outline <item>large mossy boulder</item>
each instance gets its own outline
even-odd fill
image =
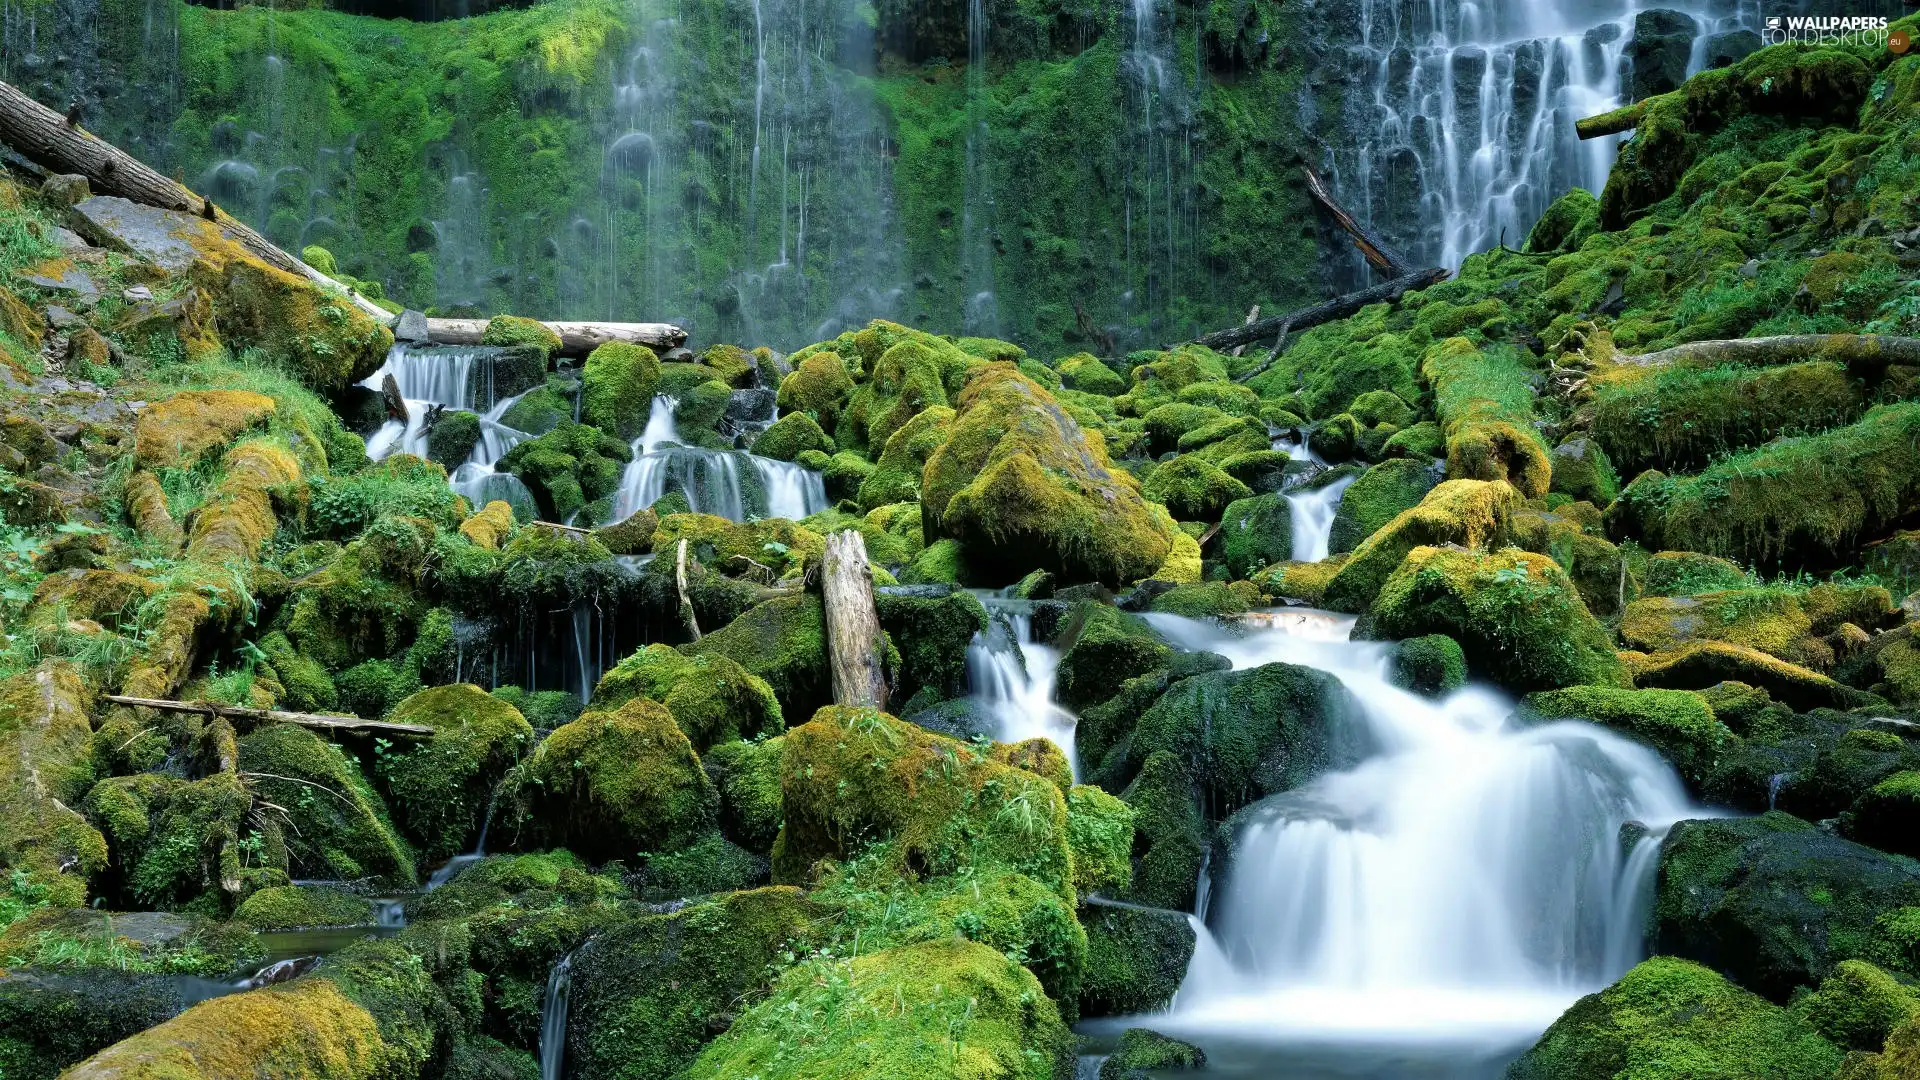
[[[1835,836],[1777,810],[1755,818],[1684,821],[1674,826],[1662,848],[1652,926],[1654,950],[1707,964],[1776,1001],[1786,1001],[1796,987],[1816,985],[1843,960],[1875,957],[1883,947],[1876,921],[1885,913],[1920,904],[1920,865]]]
[[[1628,673],[1615,654],[1610,635],[1586,607],[1563,569],[1546,557],[1509,549],[1491,555],[1453,548],[1425,547],[1414,549],[1381,589],[1369,615],[1372,636],[1395,639],[1442,633],[1461,643],[1473,669],[1514,690],[1537,690],[1582,685],[1628,686]]]
[[[1663,955],[1640,963],[1608,989],[1583,997],[1548,1029],[1531,1049],[1507,1069],[1506,1080],[1688,1080],[1709,1076],[1738,1080],[1826,1080],[1839,1068],[1843,1053],[1799,1017],[1697,964]]]
[[[625,441],[594,426],[562,421],[545,434],[516,445],[501,458],[497,468],[517,475],[540,501],[542,512],[554,515],[553,520],[564,520],[594,502],[610,497],[617,490],[623,469],[633,453]]]
[[[1058,693],[1061,703],[1076,710],[1104,701],[1120,691],[1126,681],[1164,666],[1173,651],[1138,618],[1096,601],[1083,601],[1072,611],[1058,638],[1066,645],[1058,671]]]
[[[1521,494],[1503,481],[1453,480],[1434,487],[1414,508],[1401,513],[1368,536],[1327,582],[1322,603],[1333,610],[1364,612],[1408,554],[1417,547],[1446,544],[1485,549],[1506,540],[1510,517],[1523,504]]]
[[[934,596],[919,589],[883,586],[876,591],[875,604],[881,626],[900,657],[900,667],[892,689],[893,700],[905,702],[923,691],[944,700],[959,698],[968,692],[967,650],[975,634],[988,630],[989,614],[973,593],[958,589]]]
[[[280,833],[289,873],[296,878],[352,880],[369,877],[391,885],[411,885],[416,879],[415,855],[393,826],[386,805],[361,772],[338,746],[324,742],[313,731],[289,724],[274,724],[257,730],[239,740],[238,768],[249,781],[253,797],[286,808],[284,827],[266,830]]]
[[[417,745],[392,751],[378,765],[395,818],[425,864],[435,864],[468,849],[486,825],[497,785],[534,741],[534,729],[513,705],[471,684],[456,684],[424,690],[405,699],[388,715],[391,722],[430,726],[435,734]]]
[[[831,700],[831,675],[828,664],[822,602],[816,594],[778,596],[757,604],[683,650],[692,656],[716,655],[732,659],[745,671],[765,681],[777,697],[783,716],[808,716]]]
[[[644,698],[633,698],[612,711],[590,711],[545,738],[520,770],[519,793],[527,819],[524,830],[597,862],[683,848],[715,827],[719,799],[692,746],[665,706]]]
[[[760,741],[719,743],[705,754],[703,763],[720,797],[720,825],[723,835],[746,850],[765,855],[771,851],[782,822],[781,764],[785,746],[784,736]]]
[[[767,991],[771,975],[783,966],[782,952],[806,940],[826,912],[793,887],[773,887],[735,893],[627,922],[603,933],[574,955],[566,1034],[566,1060],[583,1075],[665,1080],[687,1067],[745,1000],[752,1000]]]
[[[0,975],[0,1068],[10,1080],[52,1080],[66,1068],[104,1048],[170,1019],[183,1008],[177,977],[132,973],[98,967],[80,971],[10,971]]]
[[[1135,812],[1135,854],[1130,886],[1120,895],[1133,902],[1176,910],[1192,910],[1198,879],[1207,856],[1209,841],[1199,785],[1190,764],[1179,754],[1168,749],[1148,755],[1121,797]]]
[[[141,467],[152,469],[190,467],[214,452],[223,449],[243,434],[273,418],[277,407],[274,399],[259,393],[241,390],[187,390],[141,409],[134,425],[134,457]]]
[[[1227,505],[1221,517],[1217,539],[1222,557],[1230,573],[1236,578],[1246,578],[1262,567],[1292,558],[1292,505],[1283,494],[1267,493],[1237,500]]]
[[[1698,791],[1723,758],[1739,751],[1741,739],[1719,721],[1703,696],[1694,692],[1650,689],[1633,690],[1599,686],[1580,686],[1531,694],[1522,703],[1520,714],[1529,721],[1584,720],[1622,733],[1659,751]]]
[[[646,426],[660,371],[659,358],[647,346],[618,342],[609,342],[598,347],[586,359],[582,373],[582,387],[580,399],[580,419],[606,433],[628,440],[636,438]]]
[[[50,902],[74,907],[86,901],[88,878],[107,867],[109,847],[101,832],[75,809],[94,781],[93,728],[87,710],[90,695],[77,669],[61,661],[50,661],[0,682],[0,861],[28,887],[42,891]]]
[[[1174,1072],[1206,1068],[1207,1056],[1199,1047],[1145,1028],[1130,1028],[1123,1032],[1112,1053],[1101,1063],[1099,1080],[1125,1080],[1152,1072]]]
[[[1082,1016],[1134,1015],[1161,1011],[1168,1007],[1184,978],[1197,938],[1188,916],[1182,912],[1121,905],[1100,904],[1084,907],[1079,915],[1088,937],[1088,958],[1080,1001]]]
[[[946,1080],[987,1077],[1045,1080],[1072,1075],[1074,1039],[1034,975],[992,947],[966,940],[950,939],[900,947],[846,961],[821,959],[804,963],[785,975],[768,998],[752,1006],[681,1075],[690,1080],[715,1080],[753,1075],[766,1080],[797,1080],[814,1077],[896,1076]]]
[[[1342,492],[1329,536],[1329,552],[1337,554],[1350,552],[1401,514],[1419,505],[1441,479],[1443,471],[1430,462],[1409,458],[1393,458],[1371,467]]]
[[[1841,961],[1813,992],[1797,996],[1791,1010],[1838,1047],[1867,1052],[1880,1051],[1894,1031],[1920,1016],[1920,992],[1874,964],[1859,960]]]
[[[632,654],[604,675],[595,689],[589,708],[611,711],[638,697],[664,704],[696,750],[703,752],[718,743],[763,735],[777,735],[784,727],[780,705],[770,685],[721,653],[687,656],[664,644],[653,644]]]
[[[890,433],[880,452],[873,471],[860,482],[857,497],[862,509],[870,511],[891,503],[913,502],[919,500],[926,462],[951,436],[955,414],[952,409],[937,405],[928,407]]]
[[[1176,531],[1171,520],[1145,501],[1131,475],[1111,465],[1099,434],[1084,431],[1047,391],[1010,366],[989,366],[974,374],[957,398],[957,414],[950,438],[928,457],[923,480],[923,505],[928,537],[947,536],[959,540],[973,557],[994,563],[1008,581],[1034,569],[1046,569],[1072,581],[1098,580],[1116,584],[1151,575],[1172,553]]]
[[[1253,493],[1247,486],[1198,454],[1186,453],[1153,469],[1142,489],[1147,498],[1164,504],[1175,518],[1187,521],[1216,522],[1231,502],[1249,498]]]
[[[809,449],[831,454],[837,449],[833,440],[810,415],[804,412],[790,412],[777,420],[754,440],[752,448],[755,454],[776,460],[792,462]]]
[[[222,772],[193,781],[151,772],[103,779],[86,794],[86,816],[108,840],[98,862],[104,865],[109,851],[120,874],[125,895],[137,904],[164,909],[222,911],[231,900],[226,885],[244,886],[251,876],[257,884],[285,884],[285,876],[263,881],[267,874],[283,875],[288,861],[283,843],[263,848],[262,854],[275,869],[255,875],[243,874],[238,849],[253,803],[253,794],[236,776]],[[278,837],[278,829],[263,830],[263,839]]]
[[[781,767],[784,824],[774,851],[776,881],[803,882],[820,859],[842,860],[874,841],[891,840],[890,855],[898,867],[936,875],[990,863],[1023,873],[1070,898],[1073,890],[1065,798],[1056,785],[1034,774],[989,759],[968,746],[870,709],[828,707],[786,735]]]

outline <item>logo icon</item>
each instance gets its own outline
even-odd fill
[[[1891,32],[1888,37],[1888,49],[1899,56],[1908,52],[1912,45],[1912,37],[1908,31],[1902,29]]]
[[[1782,29],[1782,19],[1779,17],[1768,17],[1766,20],[1766,30],[1775,31]]]

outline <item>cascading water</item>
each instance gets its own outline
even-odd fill
[[[560,957],[551,970],[544,998],[539,1048],[541,1080],[560,1080],[564,1066],[568,1007],[571,985],[572,953]]]
[[[1180,295],[1186,286],[1178,279],[1181,268],[1190,265],[1199,234],[1199,206],[1193,178],[1193,108],[1186,82],[1178,69],[1173,25],[1178,7],[1163,0],[1129,0],[1133,36],[1123,64],[1129,86],[1128,147],[1124,220],[1129,288],[1143,290],[1135,296],[1150,310],[1160,310],[1167,298]]]
[[[1599,193],[1616,156],[1619,136],[1581,142],[1574,129],[1576,119],[1610,110],[1624,101],[1623,61],[1638,11],[1655,8],[1674,10],[1694,19],[1698,29],[1689,63],[1689,75],[1707,63],[1706,41],[1711,34],[1760,26],[1760,6],[1753,0],[1575,0],[1548,4],[1533,0],[1361,0],[1358,54],[1366,73],[1354,149],[1331,154],[1336,188],[1361,217],[1400,241],[1417,264],[1457,268],[1466,255],[1505,243],[1517,247],[1550,203],[1575,186]]]
[[[1292,550],[1291,557],[1296,562],[1317,562],[1329,557],[1331,528],[1343,494],[1355,477],[1343,477],[1313,489],[1300,491],[1286,495],[1289,506]]]
[[[975,635],[966,653],[969,690],[997,726],[993,737],[1001,743],[1015,743],[1034,738],[1047,738],[1060,747],[1079,774],[1074,755],[1074,734],[1078,719],[1054,700],[1054,688],[1060,657],[1059,651],[1035,639],[1029,605],[1024,602],[984,596],[980,597],[992,618],[988,629]]]
[[[495,393],[492,358],[496,349],[419,349],[396,344],[383,365],[359,385],[378,392],[390,376],[407,408],[406,423],[390,419],[366,439],[368,456],[377,461],[399,451],[426,458],[428,451],[429,422],[436,408],[478,413],[481,434],[467,460],[454,469],[449,485],[477,508],[495,500],[507,501],[520,514],[532,517],[537,508],[529,489],[513,474],[494,471],[497,461],[528,434],[504,425],[502,418],[519,396],[500,398]]]
[[[1328,671],[1354,695],[1377,753],[1360,765],[1260,803],[1234,845],[1235,860],[1213,902],[1210,921],[1221,951],[1199,953],[1170,1013],[1154,1026],[1232,1041],[1362,1046],[1447,1044],[1482,1054],[1481,1065],[1517,1051],[1580,995],[1605,985],[1639,959],[1658,842],[1674,821],[1697,815],[1672,768],[1649,749],[1594,726],[1570,721],[1523,728],[1508,723],[1513,704],[1496,691],[1475,685],[1435,702],[1399,689],[1387,678],[1394,645],[1349,641],[1353,618],[1294,608],[1230,628],[1160,613],[1144,616],[1164,638],[1180,646],[1220,653],[1240,669],[1280,661]],[[1632,821],[1647,828],[1624,853],[1621,828]]]
[[[670,491],[682,492],[695,512],[718,515],[733,521],[744,521],[751,517],[776,517],[797,520],[829,508],[823,477],[801,466],[737,451],[708,450],[682,444],[675,423],[676,399],[663,395],[654,398],[647,425],[632,447],[634,456],[624,470],[608,523],[620,521],[647,508]],[[754,484],[743,484],[742,464],[753,471]]]

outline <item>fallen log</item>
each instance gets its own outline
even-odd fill
[[[66,117],[36,101],[9,83],[0,82],[0,140],[49,173],[83,175],[94,193],[119,197],[142,204],[202,217],[220,226],[234,241],[270,266],[346,293],[356,306],[384,325],[391,325],[395,317],[374,303],[278,247],[210,202],[116,147],[67,121]]]
[[[861,533],[845,529],[828,537],[821,563],[822,592],[835,703],[844,706],[883,708],[888,693],[883,668],[884,644],[872,587],[872,573]]]
[[[1451,272],[1440,268],[1430,268],[1389,280],[1359,291],[1333,298],[1298,311],[1261,319],[1253,323],[1207,334],[1191,342],[1218,351],[1226,351],[1238,346],[1273,337],[1283,325],[1291,332],[1301,332],[1334,320],[1347,317],[1371,304],[1395,301],[1407,292],[1426,288],[1446,280]]]
[[[1236,377],[1234,381],[1241,383],[1247,383],[1273,366],[1283,354],[1289,338],[1291,324],[1283,321],[1278,329],[1274,343],[1265,360],[1252,369]]]
[[[1698,341],[1651,353],[1623,357],[1621,362],[1649,366],[1672,364],[1766,366],[1817,360],[1836,362],[1855,372],[1879,372],[1892,365],[1920,365],[1920,338],[1870,334],[1831,334],[1827,335],[1797,335]]]
[[[544,322],[545,326],[559,336],[562,343],[561,354],[573,356],[586,355],[602,344],[621,342],[644,345],[657,349],[675,348],[685,343],[687,331],[675,325],[662,323],[578,322]],[[482,319],[450,319],[430,318],[426,320],[429,338],[436,344],[476,346],[481,344],[488,322]]]
[[[322,730],[367,731],[417,736],[431,736],[436,730],[428,726],[365,720],[354,716],[302,713],[234,706],[202,701],[184,701],[117,695],[101,695],[102,699],[113,703],[173,712],[202,714],[208,717],[247,720],[259,723],[285,723]]]
[[[1371,266],[1387,278],[1399,278],[1415,272],[1414,268],[1382,237],[1357,221],[1335,198],[1314,169],[1303,166],[1309,192],[1320,206],[1342,230],[1346,232]]]
[[[703,637],[697,621],[696,609],[689,595],[687,575],[688,541],[684,537],[677,543],[675,578],[679,609],[695,643]]]
[[[1577,120],[1575,126],[1578,137],[1582,140],[1589,140],[1629,131],[1638,127],[1645,112],[1646,100],[1602,114]]]

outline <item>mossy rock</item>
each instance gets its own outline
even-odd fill
[[[1618,494],[1620,483],[1612,462],[1598,443],[1586,437],[1575,437],[1564,440],[1550,454],[1552,473],[1549,491],[1564,494],[1577,501],[1586,501],[1604,509]]]
[[[66,1069],[104,1048],[172,1018],[181,1008],[178,980],[172,976],[124,972],[104,967],[79,971],[37,972],[14,970],[0,976],[0,1033],[0,1055],[10,1080],[52,1080]]]
[[[374,905],[364,897],[334,887],[286,885],[263,888],[253,893],[234,911],[233,920],[256,930],[287,930],[307,928],[371,925],[375,922]]]
[[[1190,618],[1203,618],[1239,615],[1267,604],[1269,598],[1253,584],[1245,581],[1212,581],[1214,582],[1180,584],[1153,598],[1149,611],[1178,615]]]
[[[1186,915],[1181,912],[1099,904],[1083,907],[1080,917],[1088,936],[1088,962],[1080,1001],[1082,1016],[1092,1017],[1145,1014],[1165,1010],[1182,983],[1195,946],[1195,933]]]
[[[251,970],[265,960],[266,949],[249,927],[217,922],[205,915],[162,912],[120,912],[90,908],[43,908],[23,915],[0,932],[0,957],[8,958],[9,965],[44,971],[82,972],[97,969],[221,978]]]
[[[1785,1002],[1796,987],[1816,985],[1843,960],[1873,958],[1881,947],[1877,919],[1887,911],[1920,904],[1920,865],[1835,836],[1777,810],[1755,818],[1682,821],[1673,828],[1663,846],[1652,921],[1654,950],[1709,965],[1775,1001]]]
[[[1212,522],[1217,521],[1231,502],[1252,497],[1250,489],[1215,465],[1194,454],[1184,454],[1156,468],[1143,487],[1143,493],[1147,498],[1164,504],[1177,520]]]
[[[901,658],[899,670],[892,691],[896,700],[904,701],[925,688],[947,700],[967,693],[967,649],[975,634],[988,629],[988,614],[977,598],[963,590],[955,590],[943,596],[927,596],[911,590],[882,588],[876,595],[876,608],[882,629]]]
[[[1639,964],[1608,989],[1579,999],[1505,1074],[1512,1080],[1672,1080],[1703,1075],[1776,1080],[1814,1080],[1833,1076],[1843,1052],[1798,1017],[1697,964],[1670,957],[1655,957]]]
[[[1520,712],[1530,723],[1572,719],[1589,721],[1622,733],[1659,751],[1697,789],[1724,757],[1740,750],[1740,739],[1716,718],[1703,696],[1686,691],[1660,690],[1630,690],[1596,686],[1584,686],[1531,694],[1523,701]]]
[[[805,413],[811,416],[824,431],[833,429],[854,385],[846,364],[838,354],[824,350],[799,360],[794,371],[781,382],[778,394],[778,407],[785,413]]]
[[[688,657],[666,645],[655,644],[635,652],[601,677],[588,708],[609,712],[640,696],[665,705],[696,750],[702,751],[719,743],[763,735],[777,735],[784,727],[780,705],[769,685],[721,653]]]
[[[1430,696],[1436,696],[1448,693],[1464,685],[1467,678],[1467,665],[1464,653],[1458,642],[1445,634],[1430,634],[1401,641],[1395,652],[1391,678],[1396,685]]]
[[[1323,604],[1337,611],[1364,611],[1372,604],[1386,582],[1415,547],[1448,543],[1471,548],[1493,547],[1506,539],[1512,513],[1521,506],[1521,495],[1502,481],[1451,480],[1434,487],[1414,508],[1404,511],[1368,536],[1332,574],[1324,586]]]
[[[144,468],[182,468],[192,466],[216,450],[222,450],[246,432],[269,421],[276,414],[276,402],[266,395],[243,390],[188,390],[141,409],[134,428],[134,456]]]
[[[1130,1028],[1123,1032],[1113,1051],[1100,1066],[1100,1080],[1125,1080],[1144,1071],[1168,1072],[1201,1069],[1206,1066],[1207,1056],[1199,1047],[1145,1028]]]
[[[221,884],[228,880],[244,882],[237,848],[254,798],[237,777],[222,773],[191,782],[153,773],[103,779],[86,794],[86,816],[106,837],[96,863],[104,867],[109,849],[123,876],[125,893],[140,904],[177,910],[223,912],[231,901]],[[263,861],[283,872],[287,864],[284,844],[263,845]],[[263,840],[273,840],[278,832],[265,829]]]
[[[660,372],[659,357],[647,346],[618,342],[609,342],[598,347],[587,357],[582,372],[580,417],[583,422],[624,440],[637,438],[646,426]]]
[[[844,859],[870,841],[891,840],[894,861],[940,875],[965,866],[999,865],[1023,873],[1070,897],[1072,868],[1064,797],[1054,783],[976,754],[971,748],[873,710],[829,707],[786,735],[782,764],[784,826],[774,852],[776,880],[800,882],[820,859]]]
[[[806,961],[779,981],[770,997],[745,1011],[682,1075],[689,1080],[756,1075],[766,1080],[796,1080],[801,1077],[894,1075],[924,1077],[1004,1076],[1035,1080],[1071,1074],[1074,1042],[1056,1007],[1031,973],[990,946],[951,938],[893,949],[853,959],[836,981],[839,991],[823,995],[820,982],[843,961]],[[790,1036],[795,1023],[825,1036],[798,1042]],[[964,1047],[955,1054],[955,1025],[967,1032]]]
[[[1920,802],[1920,771],[1905,770],[1886,777],[1858,797],[1841,820],[1842,830],[1849,838],[1889,851],[1911,856],[1920,855]]]
[[[534,729],[514,706],[469,683],[426,689],[401,701],[388,716],[390,722],[430,726],[435,733],[423,743],[385,755],[378,766],[397,821],[425,863],[435,864],[469,849],[485,826],[497,786],[534,740]]]
[[[560,336],[538,320],[510,315],[499,315],[490,320],[483,331],[481,344],[488,346],[537,348],[548,361],[563,348]]]
[[[1447,548],[1423,547],[1414,549],[1381,590],[1370,612],[1371,634],[1393,640],[1438,632],[1453,637],[1492,679],[1514,690],[1552,689],[1581,685],[1624,687],[1630,683],[1627,670],[1614,653],[1610,635],[1588,610],[1564,571],[1545,557],[1510,549],[1489,556]]]
[[[791,463],[802,453],[809,450],[817,450],[830,455],[837,450],[835,443],[812,417],[804,412],[791,412],[782,416],[754,440],[753,451],[757,455]]]
[[[1192,910],[1199,873],[1208,853],[1207,824],[1202,808],[1200,787],[1187,761],[1176,750],[1163,750],[1147,755],[1121,797],[1135,811],[1135,853],[1132,881],[1121,897],[1146,905],[1177,910]]]
[[[239,740],[239,770],[250,775],[253,796],[287,808],[287,819],[280,843],[285,845],[288,871],[296,877],[350,880],[369,877],[391,885],[412,885],[416,879],[415,854],[392,826],[385,804],[357,768],[337,746],[326,743],[309,730],[289,724],[276,724],[259,729]]]
[[[1099,435],[1086,433],[1045,390],[1010,367],[989,367],[975,374],[957,399],[957,414],[950,438],[929,456],[923,478],[923,505],[930,540],[936,534],[959,540],[971,553],[992,563],[1009,581],[1035,569],[1046,569],[1072,580],[1128,581],[1152,574],[1171,552],[1176,531],[1169,519],[1142,498],[1131,475],[1110,466]]]
[[[782,821],[781,765],[785,744],[784,737],[753,742],[737,741],[718,744],[705,754],[704,765],[720,797],[720,824],[723,835],[748,850],[762,855],[771,852]]]
[[[1130,882],[1134,811],[1123,802],[1096,786],[1081,783],[1067,788],[1067,831],[1068,845],[1073,858],[1073,880],[1076,893],[1083,897],[1104,889],[1124,889]]]
[[[926,462],[951,438],[955,414],[953,410],[942,405],[935,405],[922,410],[892,432],[886,440],[873,471],[860,482],[857,497],[861,508],[870,511],[887,504],[919,501]]]
[[[807,939],[825,912],[796,888],[776,887],[736,893],[667,913],[642,917],[604,932],[574,956],[566,1035],[567,1060],[586,1075],[672,1077],[696,1058],[713,1036],[712,1021],[732,1015],[743,999],[752,1001],[767,990],[773,974],[783,966],[782,953]]]
[[[1843,1049],[1870,1052],[1880,1051],[1894,1031],[1920,1015],[1920,993],[1879,967],[1862,960],[1842,960],[1812,993],[1797,996],[1792,1005],[1792,1012],[1835,1045]]]
[[[511,532],[516,520],[512,505],[502,500],[495,500],[488,503],[460,524],[459,529],[460,534],[479,547],[489,550],[498,550]]]
[[[633,455],[627,443],[590,425],[562,421],[547,433],[518,444],[502,456],[497,468],[517,475],[541,503],[542,511],[561,521],[597,500],[611,496],[618,488],[624,465]]]
[[[1441,480],[1440,471],[1429,463],[1410,458],[1393,458],[1371,467],[1342,492],[1329,535],[1329,552],[1335,554],[1350,552],[1402,513],[1419,505],[1425,497]]]
[[[1142,621],[1109,606],[1083,600],[1074,610],[1060,636],[1066,646],[1058,671],[1058,695],[1063,704],[1077,711],[1111,697],[1129,679],[1164,666],[1173,652]]]
[[[634,698],[612,711],[590,711],[545,738],[519,772],[519,795],[526,820],[522,827],[596,861],[631,857],[639,851],[666,852],[687,846],[715,828],[719,800],[690,742],[664,706],[643,698]]]
[[[1872,703],[1876,698],[1814,671],[1782,660],[1751,647],[1716,641],[1700,641],[1655,654],[1621,653],[1637,686],[1698,690],[1726,681],[1738,681],[1765,689],[1773,698],[1799,710],[1827,707],[1844,709]]]
[[[817,595],[780,596],[761,602],[683,650],[692,656],[716,655],[728,658],[772,688],[784,716],[808,716],[831,698],[823,607]]]
[[[1128,389],[1128,381],[1102,361],[1088,353],[1078,353],[1058,361],[1054,369],[1066,388],[1109,397],[1119,396]]]

